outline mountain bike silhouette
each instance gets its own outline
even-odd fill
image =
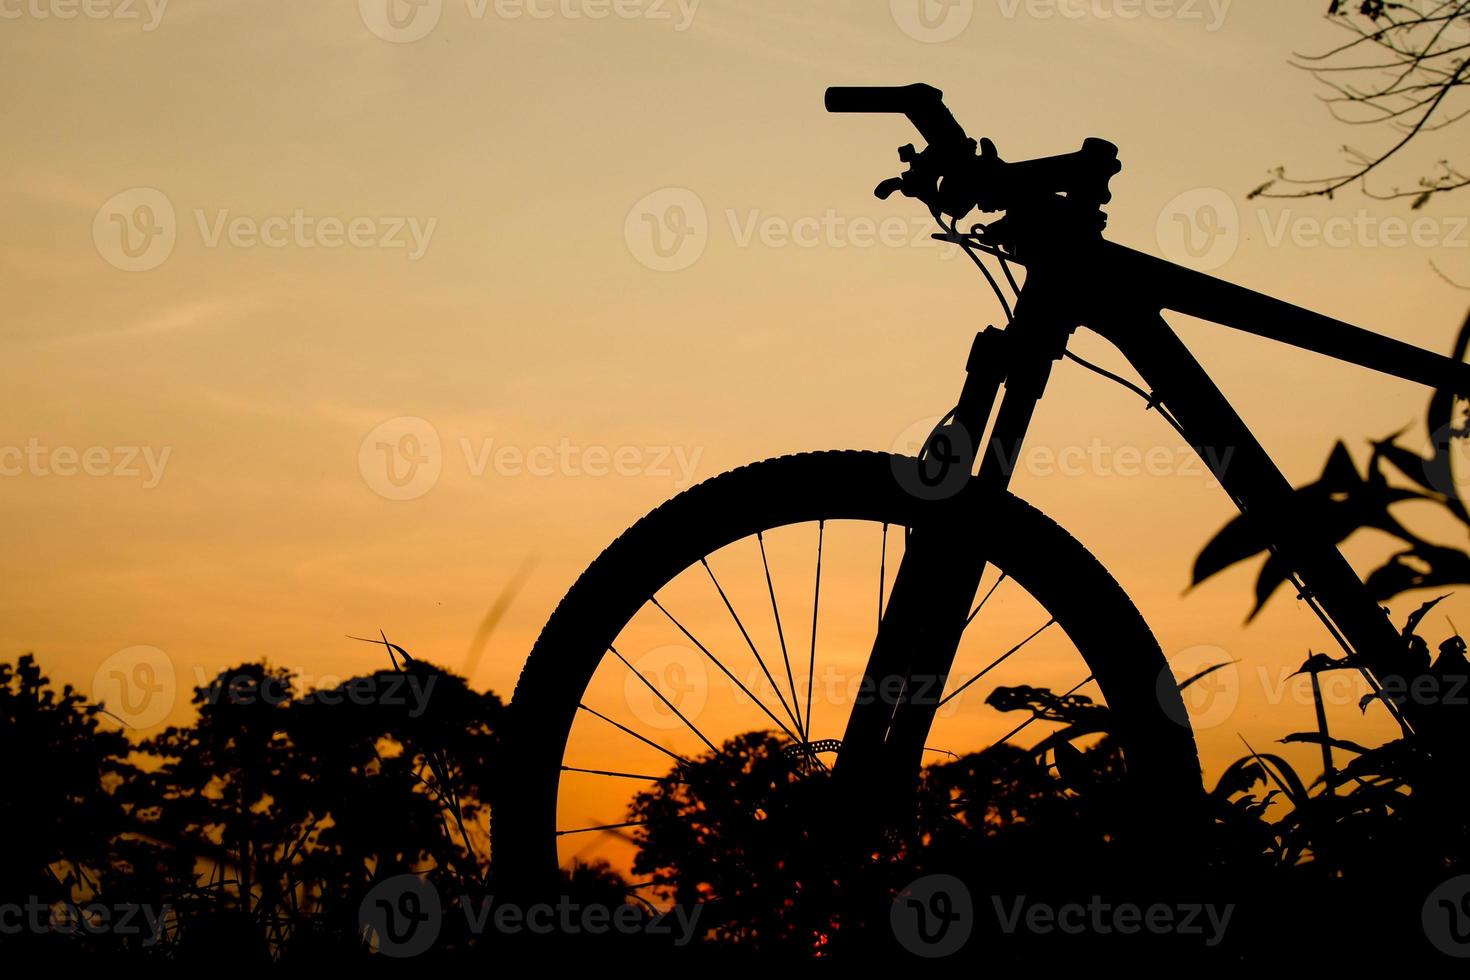
[[[899,149],[908,171],[877,185],[878,198],[898,193],[922,202],[1006,301],[982,256],[996,259],[1018,299],[1007,327],[977,334],[957,403],[915,457],[863,451],[817,452],[766,460],[720,475],[673,498],[633,525],[587,568],[545,624],[513,693],[513,789],[495,806],[495,859],[502,872],[544,882],[558,868],[558,839],[627,823],[583,825],[597,798],[588,781],[677,779],[692,754],[722,750],[704,728],[744,721],[783,732],[794,767],[831,769],[856,819],[905,799],[920,769],[940,709],[1039,637],[1070,642],[1086,673],[1069,694],[1094,681],[1107,704],[1139,809],[1182,822],[1202,794],[1197,753],[1182,700],[1159,644],[1123,589],[1067,531],[1008,491],[1013,466],[1055,362],[1064,356],[1136,391],[1187,440],[1250,522],[1250,530],[1292,567],[1298,591],[1376,683],[1391,675],[1401,638],[1345,559],[1211,379],[1160,315],[1169,309],[1445,390],[1470,393],[1470,366],[1112,243],[1103,238],[1110,178],[1120,170],[1116,146],[1091,138],[1075,153],[1023,162],[1004,162],[990,141],[970,139],[931,86],[839,87],[825,93],[829,112],[903,113],[928,143]],[[1036,629],[1021,629],[982,670],[955,674],[965,637],[1012,637],[974,625],[1003,584],[1040,608]],[[813,695],[823,601],[843,603],[821,645],[862,654],[861,683],[850,700]],[[1068,353],[1069,336],[1084,325],[1114,344],[1143,378],[1142,388]],[[678,702],[634,663],[641,649],[670,640],[686,648]],[[639,774],[590,758],[609,739],[622,739],[673,771],[671,776]],[[839,537],[878,601],[860,611],[832,584]],[[731,694],[688,702],[689,674],[702,668]],[[642,725],[613,716],[620,675],[625,702],[647,696]],[[1005,216],[961,231],[959,221],[976,209]],[[795,574],[803,586],[801,606],[779,602]],[[772,557],[795,557],[797,572],[773,572]],[[984,727],[966,714],[970,737]],[[1019,287],[1011,264],[1026,270]]]

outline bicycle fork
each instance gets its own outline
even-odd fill
[[[977,335],[966,366],[967,378],[951,422],[932,434],[920,466],[926,467],[924,485],[961,488],[935,505],[910,533],[871,652],[863,684],[846,728],[834,773],[838,782],[897,807],[910,798],[936,713],[986,565],[985,522],[963,518],[960,508],[982,506],[1007,490],[1027,430],[1056,360],[1062,356],[1076,324],[1032,290],[1030,299],[1024,293],[1009,329],[988,328]],[[996,418],[983,453],[975,452],[993,412]],[[975,478],[968,478],[978,457],[980,466]]]

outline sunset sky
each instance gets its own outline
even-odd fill
[[[1181,0],[1150,5],[1168,16],[1122,16],[1142,4],[992,0],[876,3],[691,0],[360,0],[91,0],[0,0],[5,180],[0,190],[0,535],[0,656],[35,652],[53,678],[90,690],[97,670],[122,650],[157,648],[181,692],[227,665],[263,656],[299,671],[308,687],[379,667],[381,653],[346,637],[383,631],[415,654],[460,671],[491,602],[529,561],[527,584],[474,667],[471,682],[507,697],[538,629],[580,570],[628,524],[681,488],[753,459],[819,448],[894,449],[954,402],[973,332],[1002,316],[973,268],[929,242],[921,206],[872,198],[872,185],[900,170],[893,148],[917,139],[901,118],[826,115],[821,94],[829,84],[935,84],[972,136],[989,135],[1008,160],[1071,151],[1093,135],[1120,146],[1110,238],[1434,350],[1448,351],[1469,299],[1430,267],[1470,283],[1465,191],[1416,212],[1349,191],[1330,201],[1247,201],[1270,167],[1335,174],[1344,142],[1372,150],[1390,135],[1334,123],[1291,53],[1319,51],[1345,36],[1320,19],[1327,1]],[[1133,395],[1064,364],[1032,430],[1032,445],[1092,461],[1073,468],[1024,467],[1013,488],[1072,530],[1130,591],[1172,659],[1238,659],[1236,706],[1198,731],[1207,770],[1312,722],[1310,708],[1278,686],[1327,636],[1284,590],[1248,628],[1255,561],[1184,595],[1194,554],[1233,512],[1229,502]],[[1295,483],[1312,479],[1339,436],[1362,462],[1367,441],[1422,422],[1427,390],[1209,325],[1179,322],[1180,331]],[[1380,708],[1359,716],[1355,688],[1332,711],[1347,738],[1388,734]],[[1410,184],[1460,135],[1452,130],[1375,185]],[[1457,596],[1426,622],[1432,642],[1470,615],[1470,602]],[[385,472],[382,444],[417,453],[422,467],[396,484]],[[1201,255],[1180,248],[1180,217],[1222,232]],[[1420,244],[1393,244],[1383,219],[1426,219]],[[1364,535],[1348,551],[1364,570],[1386,554],[1387,539]],[[1166,471],[1129,476],[1128,453],[1159,449]],[[1326,243],[1314,231],[1329,219],[1353,219],[1353,232]],[[1073,349],[1118,364],[1097,338],[1079,335]],[[1392,604],[1397,619],[1426,597],[1409,594]],[[189,718],[186,694],[164,717]],[[652,232],[687,236],[658,248]]]

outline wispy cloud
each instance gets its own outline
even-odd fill
[[[852,51],[857,48],[871,50],[884,48],[885,43],[900,44],[903,39],[895,28],[893,39],[882,35],[876,38],[835,16],[833,5],[817,5],[793,9],[783,5],[745,6],[727,15],[717,15],[714,9],[702,10],[691,37],[713,42],[752,57],[797,65],[811,69],[821,68],[846,74],[853,70]],[[827,52],[817,50],[824,41]]]
[[[210,326],[224,319],[236,317],[247,308],[236,300],[211,299],[183,302],[148,314],[129,324],[40,339],[34,343],[38,347],[73,346],[127,340],[137,340]]]

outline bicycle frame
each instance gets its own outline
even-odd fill
[[[978,336],[954,424],[977,447],[993,414],[983,452],[959,455],[956,465],[980,464],[975,479],[981,501],[1007,488],[1037,402],[1045,392],[1052,362],[1064,355],[1071,332],[1084,325],[1112,343],[1141,375],[1156,404],[1164,407],[1267,546],[1284,558],[1336,639],[1380,682],[1395,672],[1391,656],[1400,644],[1398,633],[1314,514],[1301,511],[1293,488],[1210,377],[1162,317],[1165,310],[1186,314],[1430,386],[1470,393],[1470,366],[1113,243],[1099,241],[1084,249],[1047,255],[1030,260],[1013,321],[1004,331],[991,329]],[[945,677],[950,669],[968,609],[985,567],[983,541],[955,541],[941,531],[914,530],[869,662],[870,677]],[[888,708],[852,712],[837,771],[880,772],[900,779],[917,771],[934,714],[933,705],[901,700]],[[1163,779],[1176,760],[1149,758],[1146,744],[1130,757],[1130,767]],[[1161,711],[1164,706],[1135,704],[1131,711]],[[1412,731],[1412,708],[1400,722]]]
[[[1470,366],[1191,270],[1110,243],[1104,245],[1108,274],[1139,285],[1139,296],[1100,313],[1090,326],[1116,346],[1136,369],[1162,405],[1177,419],[1195,451],[1209,463],[1208,447],[1230,449],[1229,465],[1218,465],[1214,475],[1239,508],[1258,526],[1262,539],[1286,559],[1305,587],[1305,598],[1314,599],[1342,642],[1381,678],[1393,669],[1385,656],[1397,647],[1398,633],[1324,529],[1316,514],[1302,512],[1288,481],[1196,359],[1159,314],[1166,308],[1429,386],[1470,392]]]

